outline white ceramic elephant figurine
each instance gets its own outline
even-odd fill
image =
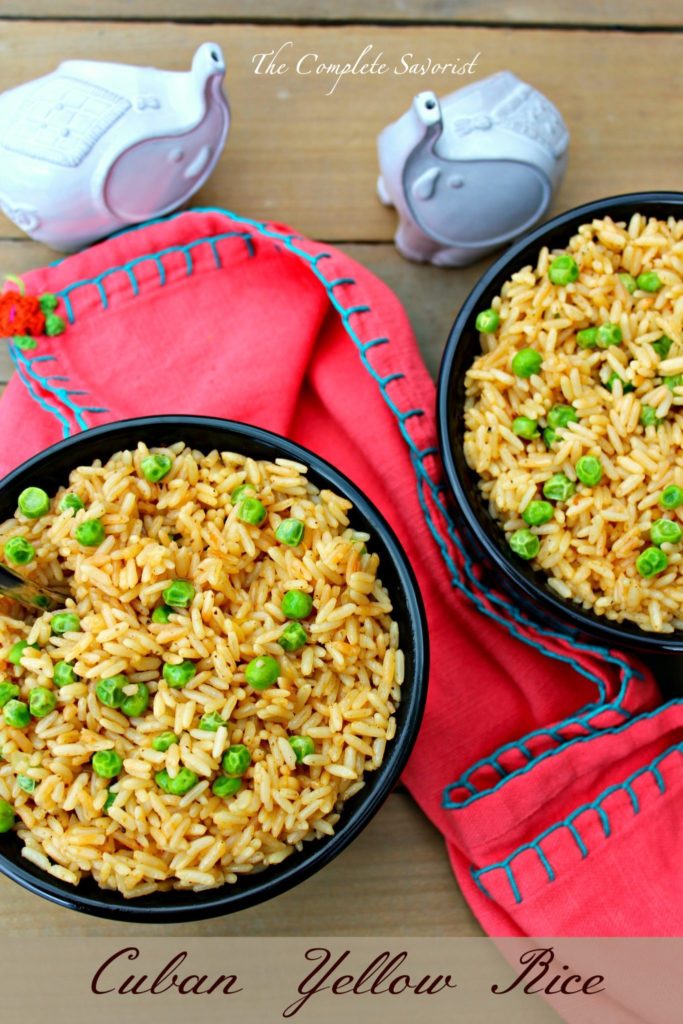
[[[378,135],[380,173],[377,192],[383,203],[396,207],[400,218],[394,244],[407,259],[444,266],[467,266],[522,233],[543,217],[566,168],[569,134],[560,113],[548,99],[510,72],[502,72],[464,87],[439,101],[433,91],[417,94],[410,110]]]
[[[30,236],[60,251],[72,251],[132,223],[164,214],[185,202],[207,180],[223,149],[229,126],[229,107],[222,88],[226,66],[219,46],[205,42],[196,52],[189,72],[177,72],[94,61],[73,60],[62,63],[54,72],[0,95],[0,209]]]

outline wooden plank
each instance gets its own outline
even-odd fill
[[[7,274],[21,275],[32,269],[42,266],[61,257],[53,250],[24,236],[18,239],[8,239],[0,240],[0,283]]]
[[[0,29],[0,90],[50,70],[56,63],[55,35],[59,37],[60,56],[91,57],[180,68],[188,66],[194,48],[211,35],[224,49],[229,65],[228,84],[235,120],[224,156],[196,202],[225,206],[258,218],[273,218],[328,241],[389,241],[394,232],[395,214],[380,205],[374,193],[377,168],[375,141],[379,129],[406,109],[416,91],[432,86],[442,93],[463,82],[463,78],[384,75],[347,77],[327,96],[335,81],[324,75],[303,76],[292,70],[280,77],[254,74],[253,55],[290,43],[295,60],[307,53],[318,53],[325,62],[353,61],[371,43],[392,68],[406,51],[441,62],[479,54],[479,76],[506,67],[531,80],[562,108],[573,136],[568,176],[557,197],[556,210],[599,196],[640,189],[681,187],[678,147],[671,144],[671,126],[683,122],[683,91],[672,89],[671,69],[680,63],[680,38],[675,34],[415,27],[395,28],[226,25],[205,26],[158,23],[152,27],[121,23],[5,21]],[[2,220],[0,236],[19,237],[19,229]]]
[[[256,908],[206,922],[165,926],[163,934],[188,936],[199,935],[359,935],[466,936],[483,934],[460,893],[452,875],[442,839],[406,794],[394,794],[359,838],[331,864],[297,888]],[[63,910],[29,894],[8,880],[0,877],[0,902],[4,934],[19,936],[35,935],[132,936],[149,934],[149,926],[102,921]]]
[[[646,6],[639,0],[579,0],[567,5],[548,4],[545,0],[516,0],[514,5],[507,0],[344,0],[343,4],[335,0],[283,0],[266,6],[259,0],[200,0],[190,5],[183,0],[110,0],[94,4],[92,0],[5,0],[1,11],[5,17],[37,17],[145,20],[153,19],[191,21],[206,19],[217,22],[254,20],[262,23],[290,21],[308,22],[441,23],[490,23],[592,25],[680,26],[683,18],[680,6],[667,0],[651,0]]]

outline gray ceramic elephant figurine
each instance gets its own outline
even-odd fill
[[[566,169],[569,134],[559,111],[544,96],[509,72],[502,72],[454,92],[440,101],[432,91],[418,94],[408,112],[381,132],[378,138],[379,165],[378,194],[383,203],[397,208],[400,222],[394,240],[399,251],[408,259],[443,266],[466,266],[523,233],[545,214]]]
[[[187,200],[207,179],[222,152],[229,126],[229,108],[222,88],[225,71],[223,56],[217,44],[206,43],[198,49],[187,73],[93,61],[73,60],[62,63],[55,71],[0,95],[0,210],[35,239],[62,251],[72,251],[127,225],[165,214]]]

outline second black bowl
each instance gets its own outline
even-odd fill
[[[631,647],[644,651],[683,652],[683,632],[665,633],[647,633],[633,623],[612,621],[561,598],[548,587],[545,573],[512,556],[501,526],[491,515],[479,489],[477,475],[467,464],[463,449],[464,431],[465,374],[481,351],[479,334],[475,326],[477,312],[487,308],[512,274],[528,264],[535,265],[540,248],[564,248],[580,226],[596,218],[608,215],[615,221],[627,221],[637,212],[662,219],[670,217],[683,218],[683,193],[643,192],[607,198],[580,206],[558,216],[525,236],[502,255],[485,274],[467,298],[451,330],[440,368],[438,391],[438,426],[441,452],[447,480],[467,530],[479,548],[500,572],[503,585],[519,599],[520,591],[527,601],[527,612],[612,647]]]
[[[366,786],[346,803],[334,835],[305,843],[302,851],[291,854],[282,864],[241,876],[236,883],[198,892],[172,890],[127,901],[119,892],[99,888],[92,879],[84,879],[76,889],[22,859],[19,840],[13,832],[0,835],[0,871],[32,892],[65,907],[107,918],[146,922],[177,922],[217,916],[253,906],[290,888],[313,874],[339,854],[370,821],[398,780],[417,737],[427,692],[428,652],[425,615],[414,574],[395,535],[377,509],[350,480],[318,456],[285,438],[255,427],[231,421],[193,416],[162,416],[113,423],[79,434],[43,451],[0,481],[0,521],[13,517],[19,493],[27,486],[38,484],[50,493],[67,483],[70,470],[98,459],[105,461],[118,450],[135,447],[140,440],[149,446],[167,446],[180,441],[200,451],[234,451],[258,459],[288,458],[308,465],[310,479],[316,486],[334,490],[352,502],[351,526],[372,536],[372,550],[380,556],[380,576],[391,597],[405,657],[405,680],[396,719],[396,736],[387,746],[385,760],[379,769],[366,775]]]

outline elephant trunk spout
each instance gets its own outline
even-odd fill
[[[226,68],[224,58],[220,47],[214,43],[208,42],[201,45],[197,50],[193,59],[191,73],[199,89],[203,92],[207,83],[212,79],[222,81]]]

